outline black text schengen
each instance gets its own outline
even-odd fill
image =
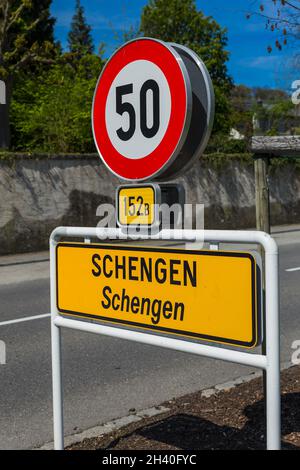
[[[97,254],[93,254],[91,259],[92,263],[92,268],[91,272],[94,277],[106,279],[117,279],[121,281],[127,281],[140,282],[149,284],[149,292],[155,293],[155,284],[166,285],[166,289],[170,286],[180,286],[197,288],[197,266],[196,261],[191,260],[171,259],[131,256],[107,254],[103,255]],[[137,315],[141,315],[150,316],[152,324],[157,325],[163,319],[184,322],[185,308],[184,303],[179,300],[173,301],[154,298],[128,295],[124,287],[117,292],[113,291],[108,281],[108,285],[104,286],[102,292],[101,306],[105,310],[110,310]]]

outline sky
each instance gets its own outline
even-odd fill
[[[283,88],[289,90],[293,81],[300,78],[291,65],[291,59],[296,50],[292,46],[285,48],[280,52],[276,49],[270,55],[267,51],[267,46],[275,40],[272,32],[266,30],[264,20],[258,17],[254,17],[250,20],[246,20],[246,10],[254,0],[196,0],[197,6],[205,15],[214,17],[220,25],[228,29],[228,50],[230,54],[228,69],[236,84],[242,84],[253,87]],[[122,34],[132,26],[138,25],[141,12],[143,8],[148,2],[144,0],[81,0],[85,13],[87,21],[92,28],[92,33],[96,48],[100,43],[105,42],[105,54],[108,58],[116,47],[122,43]],[[55,35],[65,49],[67,46],[67,36],[74,11],[75,0],[53,0],[51,12],[56,19]]]

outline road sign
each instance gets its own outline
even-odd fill
[[[129,186],[120,186],[117,191],[117,222],[120,227],[135,227],[140,226],[147,227],[160,226],[159,207],[161,201],[160,192],[160,188],[158,185],[148,184],[149,185]]]
[[[6,103],[6,89],[5,82],[1,80],[0,81],[0,105],[5,105]]]
[[[162,228],[162,223],[164,223],[164,228],[182,228],[184,216],[185,190],[181,184],[173,183],[165,184],[153,184],[125,185],[119,186],[116,193],[117,223],[119,227],[128,229],[132,228],[136,229],[145,228],[158,229]]]
[[[193,327],[205,326],[202,322],[204,317],[208,320],[206,326],[213,324],[224,327],[229,337],[239,341],[251,340],[249,291],[253,294],[254,315],[252,323],[259,339],[260,316],[259,312],[263,310],[265,329],[263,350],[254,353],[211,344],[207,344],[181,337],[184,333],[181,329],[173,331],[180,337],[164,334],[159,329],[159,324],[143,325],[142,321],[147,321],[148,313],[141,319],[139,311],[131,313],[140,320],[136,327],[118,314],[101,319],[101,305],[95,304],[85,289],[91,273],[87,268],[88,260],[83,256],[77,255],[72,259],[75,250],[100,256],[106,252],[116,258],[116,250],[121,250],[122,259],[121,264],[126,262],[125,251],[132,248],[113,246],[82,244],[60,244],[61,239],[88,239],[102,237],[108,231],[104,228],[58,227],[52,233],[50,239],[51,319],[54,444],[55,450],[62,450],[64,445],[62,345],[63,339],[62,330],[67,329],[100,335],[213,359],[261,369],[265,372],[264,390],[266,405],[267,449],[272,450],[279,450],[281,446],[280,344],[279,309],[278,253],[276,242],[267,234],[259,231],[218,231],[208,230],[201,234],[196,230],[165,230],[161,232],[161,240],[168,241],[172,239],[185,243],[197,242],[200,236],[208,243],[258,244],[264,251],[263,273],[258,268],[252,255],[248,253],[178,251],[133,249],[132,253],[139,252],[137,260],[147,259],[146,253],[162,253],[161,258],[171,265],[169,280],[171,285],[170,294],[174,294],[174,281],[181,281],[181,285],[177,286],[181,295],[183,287],[189,288],[195,278],[195,293],[200,285],[205,297],[205,287],[212,289],[210,298],[214,305],[223,297],[220,311],[211,309],[210,316],[200,303],[197,310],[183,310],[184,318],[192,312],[197,319]],[[132,277],[138,275],[134,268],[136,260],[132,259],[128,264],[128,274],[132,283],[136,283],[133,295],[138,298],[142,295],[148,295],[153,300],[155,290],[149,288],[146,293],[139,291],[140,282]],[[165,321],[181,321],[180,313],[180,300],[178,296],[174,301],[178,303],[176,320],[169,304],[159,307]],[[101,296],[101,270],[98,277],[99,261],[95,257],[92,276],[99,280],[97,294]],[[164,275],[164,271],[148,270],[144,266],[138,273],[144,272],[149,278]],[[113,241],[124,236],[122,229],[109,229],[109,235]],[[230,269],[222,262],[223,267],[222,271],[217,270],[222,264],[210,262],[214,257],[227,258]],[[141,239],[150,243],[158,237],[147,232],[141,235]],[[265,280],[264,305],[262,310],[261,280],[262,274]],[[89,307],[96,311],[87,315],[77,309],[79,305],[82,311]],[[102,256],[102,266],[106,274],[109,287],[110,278]],[[136,298],[130,305],[131,310],[138,307]],[[104,300],[111,303],[118,301],[117,297]],[[213,281],[221,275],[223,283]],[[236,270],[230,260],[238,262]],[[68,309],[60,314],[58,307]],[[124,271],[116,263],[114,269]],[[84,273],[82,286],[78,280]],[[95,288],[93,284],[92,297],[95,298]],[[114,282],[116,289],[123,284]],[[243,302],[238,305],[234,303],[235,299]],[[198,254],[200,266],[194,258]],[[231,302],[234,310],[227,310]],[[163,294],[160,288],[156,296]],[[154,320],[159,315],[154,311]],[[192,258],[181,258],[182,254]],[[196,262],[195,270],[190,267]],[[245,327],[246,318],[249,327]],[[230,329],[235,323],[236,329]],[[218,340],[214,337],[208,341]]]
[[[203,152],[211,130],[214,107],[214,94],[209,75],[202,61],[190,50],[177,45],[173,45],[149,38],[138,38],[124,45],[113,55],[106,65],[97,83],[93,102],[92,119],[94,138],[99,154],[106,165],[114,174],[123,179],[139,181],[169,177],[179,174],[192,160]]]
[[[57,247],[57,310],[63,314],[122,325],[127,328],[142,328],[153,332],[174,334],[207,341],[229,344],[250,349],[259,343],[260,327],[260,304],[256,261],[251,253],[174,250],[149,248],[66,243],[60,243]]]

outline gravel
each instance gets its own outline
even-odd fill
[[[219,391],[210,396],[203,396],[202,391],[167,402],[161,405],[169,409],[166,413],[151,417],[124,427],[107,435],[85,440],[68,448],[70,450],[196,450],[237,450],[266,449],[265,417],[262,379],[259,378],[232,388]],[[282,448],[288,450],[300,450],[300,366],[294,366],[282,373]]]

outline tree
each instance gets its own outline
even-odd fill
[[[253,125],[252,127],[253,111],[252,111],[254,100],[253,93],[252,89],[243,85],[238,85],[233,88],[231,95],[231,103],[233,114],[233,120],[232,118],[233,127],[239,131],[243,135],[247,138],[253,134]]]
[[[248,20],[254,16],[259,16],[265,20],[266,28],[273,33],[275,36],[273,47],[272,45],[268,45],[267,49],[270,54],[273,50],[274,46],[279,50],[282,50],[282,47],[288,45],[289,39],[287,38],[296,39],[300,39],[300,4],[299,0],[267,0],[263,1],[261,0],[251,1],[251,9],[246,16]]]
[[[80,0],[76,0],[75,14],[74,14],[71,25],[71,29],[68,36],[68,43],[70,52],[72,53],[75,59],[80,59],[86,54],[91,54],[94,52],[94,48],[93,41],[91,35],[91,27],[87,24],[86,19],[84,13],[84,9],[80,3]]]
[[[21,73],[18,78],[11,108],[12,138],[15,150],[25,150],[33,152],[61,153],[82,152],[95,152],[91,128],[91,110],[93,95],[97,80],[104,63],[101,57],[89,54],[85,55],[81,60],[76,62],[76,68],[69,60],[69,54],[64,54],[47,70],[43,70],[36,76],[27,77]]]
[[[266,133],[274,135],[291,131],[296,127],[297,123],[293,105],[287,92],[279,89],[257,88],[250,88],[243,85],[238,85],[234,87],[231,96],[231,101],[233,112],[233,126],[241,132],[247,138],[253,135],[253,132],[265,134]],[[253,129],[253,122],[255,125]]]
[[[229,96],[232,85],[232,81],[228,74],[226,63],[230,54],[225,50],[227,43],[226,30],[221,28],[215,20],[211,17],[205,17],[203,13],[196,8],[195,0],[151,0],[144,8],[142,12],[140,28],[140,34],[170,42],[174,42],[185,45],[195,51],[205,63],[211,75],[214,85],[216,97],[216,112],[214,132],[228,133],[230,126],[230,120],[227,118],[230,113]]]
[[[14,80],[20,71],[27,70],[35,64],[40,64],[43,62],[48,62],[55,55],[55,47],[53,39],[53,28],[55,20],[50,15],[50,8],[51,0],[1,0],[0,7],[0,79],[6,83],[6,105],[0,107],[0,148],[8,148],[10,144],[9,117],[9,113]]]

